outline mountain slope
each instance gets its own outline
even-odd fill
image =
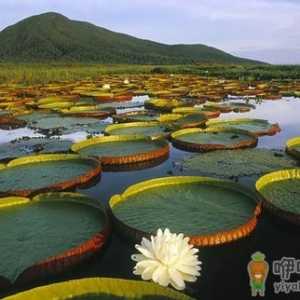
[[[172,64],[197,63],[255,63],[253,61],[236,57],[217,49],[200,44],[194,45],[167,45],[137,38],[124,34],[113,32],[86,22],[75,21],[71,20],[64,16],[56,13],[47,13],[40,15],[31,17],[23,20],[12,26],[6,28],[0,32],[0,61],[37,62],[55,61],[70,62],[124,63],[149,64]]]

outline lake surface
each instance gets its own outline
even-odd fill
[[[300,247],[299,238],[300,230],[296,227],[280,221],[272,216],[268,212],[264,212],[255,231],[248,237],[228,245],[211,248],[200,249],[199,256],[203,263],[202,275],[197,282],[188,286],[186,292],[198,299],[212,300],[219,299],[252,299],[249,284],[247,266],[253,252],[260,251],[266,254],[266,260],[270,263],[283,257],[294,257],[299,259]],[[266,119],[272,123],[279,123],[282,130],[278,135],[259,137],[258,148],[284,149],[286,141],[291,138],[300,135],[300,98],[287,98],[280,100],[272,101],[268,100],[257,104],[253,99],[249,102],[256,105],[256,109],[246,113],[226,113],[221,115],[221,119],[232,118],[257,118]],[[131,274],[135,263],[130,260],[131,254],[135,253],[134,245],[115,233],[113,233],[109,242],[103,251],[89,262],[77,267],[73,271],[58,277],[49,282],[78,278],[98,276],[108,277],[140,279]],[[140,170],[113,172],[103,172],[101,181],[88,189],[78,189],[77,191],[94,197],[106,205],[111,196],[122,192],[130,185],[147,179],[168,176],[175,174],[176,162],[191,154],[172,148],[169,159],[156,166]],[[270,274],[267,284],[265,299],[299,299],[299,294],[290,294],[285,297],[281,296],[275,297],[273,293],[273,282],[280,281],[280,277]],[[1,142],[6,138],[1,130],[0,135]],[[300,280],[295,276],[294,281]]]

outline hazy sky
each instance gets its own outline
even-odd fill
[[[201,43],[216,47],[232,53],[276,63],[300,63],[300,0],[11,0],[5,1],[0,0],[0,30],[28,16],[50,11],[59,12],[73,19],[88,21],[100,26],[116,31],[127,33],[138,37],[171,44],[178,43]]]

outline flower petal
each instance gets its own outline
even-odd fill
[[[139,245],[136,245],[136,249],[140,252],[147,258],[154,259],[154,257],[152,253],[147,249],[146,249],[143,247]]]
[[[195,276],[193,276],[182,273],[183,279],[184,281],[191,282],[196,282],[197,281],[197,277]]]
[[[136,262],[138,262],[145,259],[145,256],[141,254],[133,254],[131,257],[132,260]]]
[[[196,267],[181,265],[180,264],[176,266],[177,271],[179,271],[183,273],[195,276],[199,276],[200,274]]]
[[[183,290],[185,288],[185,284],[181,275],[180,272],[179,272],[173,268],[170,268],[168,271],[170,276],[171,282],[171,283],[174,287],[175,288],[179,290]]]
[[[150,265],[146,268],[145,269],[141,275],[142,279],[145,280],[151,280],[153,276],[153,274],[157,267],[154,265]]]
[[[167,287],[169,285],[170,281],[170,279],[167,267],[162,267],[161,270],[158,280],[158,283],[162,286]]]

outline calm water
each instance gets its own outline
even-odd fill
[[[203,262],[203,274],[196,283],[188,286],[186,292],[199,299],[211,300],[232,298],[242,300],[251,298],[248,278],[247,267],[251,254],[259,250],[265,253],[267,261],[271,262],[284,256],[300,258],[299,228],[281,222],[264,212],[255,231],[250,237],[228,245],[212,248],[205,248],[200,251],[200,258]],[[223,114],[221,118],[235,118],[246,117],[267,119],[271,122],[278,123],[282,129],[281,133],[271,137],[260,137],[258,147],[277,149],[284,149],[286,140],[300,134],[300,99],[287,98],[283,100],[267,101],[256,105],[256,109],[248,113],[235,113]],[[71,272],[52,280],[58,281],[77,278],[96,276],[130,278],[139,279],[132,275],[133,263],[130,259],[130,255],[135,252],[134,245],[114,233],[103,252],[87,263],[76,268]],[[157,166],[137,171],[109,172],[103,172],[101,180],[98,184],[88,189],[82,189],[77,191],[93,196],[106,205],[111,196],[122,191],[130,185],[147,179],[173,175],[175,163],[189,153],[172,149],[169,159]],[[299,299],[300,294],[280,295],[276,297],[273,293],[273,283],[281,279],[270,274],[267,284],[266,296],[264,299]],[[291,279],[295,281],[300,280],[299,276]]]

